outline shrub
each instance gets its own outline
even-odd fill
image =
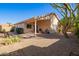
[[[75,34],[79,39],[79,30],[76,30]]]
[[[7,45],[12,44],[12,40],[8,37],[4,39],[4,44]]]
[[[24,32],[23,28],[16,28],[17,35],[18,34],[23,34]]]
[[[13,36],[12,39],[13,42],[19,42],[21,37],[17,36]]]
[[[14,36],[10,36],[5,38],[4,40],[4,44],[7,45],[17,42],[20,42],[21,38],[22,37],[16,35]]]

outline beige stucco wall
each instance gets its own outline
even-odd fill
[[[58,20],[56,16],[53,16],[51,19],[51,25],[50,25],[52,33],[53,32],[57,32]]]
[[[25,33],[29,33],[27,32],[31,33],[29,32],[34,32],[33,27],[34,23],[28,23],[28,24],[32,24],[32,28],[27,28],[27,24],[24,25],[26,25]]]
[[[2,30],[5,30],[7,32],[11,30],[11,29],[14,25],[5,24],[1,24]]]

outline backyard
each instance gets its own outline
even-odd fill
[[[22,6],[20,6],[20,8],[18,9],[16,7],[12,7],[13,8],[11,12],[15,13],[15,14],[18,14],[18,16],[13,17],[13,15],[11,14],[8,15],[11,16],[11,19],[6,21],[5,23],[3,19],[2,24],[0,24],[0,54],[1,56],[72,56],[73,55],[73,56],[79,56],[79,4],[76,4],[74,3],[74,4],[69,3],[71,4],[63,3],[61,4],[61,3],[51,3],[51,4],[49,4],[48,3],[44,5],[44,4],[41,4],[41,5],[40,4],[34,4],[32,5],[32,4],[29,5],[29,4],[22,4]],[[31,6],[32,6],[34,5],[37,6],[37,7],[35,7],[33,8],[34,9],[34,11],[30,11],[31,9],[28,9],[28,6],[30,6],[30,8],[32,8]],[[43,9],[44,9],[44,7],[42,7],[42,6],[48,6],[48,7],[45,7],[45,10],[50,12],[50,13],[47,12],[47,14],[43,13]],[[11,6],[8,3],[7,8],[8,8],[8,13],[10,9],[8,8],[8,6]],[[38,8],[40,8],[40,10],[42,13],[41,15]],[[17,7],[19,7],[19,5],[18,4],[14,4],[14,5],[17,5]],[[19,14],[20,12],[17,11],[20,10],[22,14]],[[22,18],[22,20],[19,19],[19,17],[21,17]],[[2,18],[8,19],[2,16]],[[38,11],[36,12],[36,15],[34,15],[35,14],[35,11]],[[4,10],[2,14],[4,13],[5,16]],[[27,12],[27,11],[29,11],[30,13]],[[10,20],[13,19],[11,22]],[[23,13],[25,13],[24,16]],[[40,16],[37,16],[37,14]],[[31,17],[31,18],[28,18],[28,17]],[[16,18],[15,20],[13,18]],[[10,21],[9,23],[7,21]],[[40,7],[38,7],[40,5]],[[25,7],[26,5],[27,7]],[[42,7],[41,9],[40,7]],[[16,13],[14,11],[16,11]],[[27,12],[26,14],[25,12]],[[23,19],[25,19],[24,21]],[[37,8],[37,9],[34,8]],[[50,9],[50,10],[47,9]],[[31,14],[32,14],[32,17]],[[5,5],[6,6],[6,4]],[[41,5],[43,5],[41,6]],[[27,8],[25,9],[25,8]],[[48,8],[46,9],[46,8]],[[6,9],[5,10],[6,11]],[[54,10],[52,11],[52,10]],[[55,10],[57,10],[55,11]],[[28,14],[30,14],[28,15]],[[26,17],[26,16],[28,16]],[[33,16],[35,16],[33,17]],[[13,6],[13,5],[12,6]],[[38,6],[37,5],[38,5]],[[48,5],[49,5],[49,6]],[[23,6],[24,6],[24,7]],[[49,8],[50,7],[50,8]],[[3,8],[4,9],[4,8]],[[24,9],[23,9],[24,8]],[[28,10],[27,9],[28,9]],[[38,10],[37,9],[38,9]],[[24,10],[25,10],[25,11]],[[51,11],[50,10],[51,10]],[[23,11],[24,11],[24,12]],[[57,11],[57,12],[56,12]],[[17,13],[18,12],[18,13]],[[34,12],[34,13],[33,12]],[[12,15],[12,16],[11,15]],[[20,16],[19,16],[20,15]],[[8,17],[8,16],[7,16]],[[22,17],[21,16],[22,16]],[[12,17],[13,17],[13,18]],[[28,19],[27,18],[28,18]],[[15,22],[14,22],[15,21]]]
[[[78,52],[79,54],[79,45],[77,41],[78,40],[73,37],[72,36],[68,39],[61,35],[55,34],[57,33],[51,34],[39,34],[35,37],[33,33],[28,33],[27,34],[23,34],[19,35],[23,37],[22,38],[20,42],[15,43],[8,45],[6,45],[0,44],[0,55],[4,55],[8,56],[6,55],[19,56],[38,56],[36,55],[40,56],[44,55],[42,56],[46,55],[45,56],[47,55],[48,56],[57,55],[55,56],[59,55],[57,56],[62,55],[68,56],[71,55],[79,55]]]

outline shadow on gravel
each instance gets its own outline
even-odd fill
[[[62,36],[60,37],[59,35],[58,37],[60,40],[57,42],[47,47],[44,47],[40,48],[42,47],[31,45],[33,46],[26,47],[22,49],[20,49],[16,51],[5,54],[0,55],[3,56],[73,56],[71,55],[75,56],[78,55],[79,51],[76,52],[78,53],[74,54],[72,51],[77,48],[74,48],[77,46],[73,43],[74,42],[69,39],[67,39]],[[53,36],[50,37],[45,36],[45,38],[50,38]],[[53,38],[58,38],[56,37],[54,35]],[[77,49],[78,51],[79,50],[78,47]],[[44,36],[43,35],[43,37],[44,37]]]

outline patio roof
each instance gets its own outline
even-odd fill
[[[15,24],[27,23],[34,22],[35,22],[36,19],[37,21],[40,20],[49,20],[53,17],[51,16],[55,16],[58,20],[59,22],[59,20],[56,14],[55,13],[51,13],[46,15],[33,17],[32,18],[25,20],[21,22]]]

